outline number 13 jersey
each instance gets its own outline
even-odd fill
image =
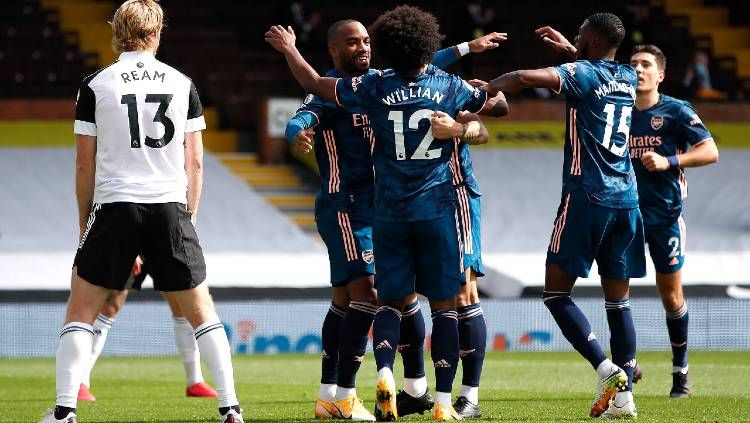
[[[426,70],[413,78],[406,78],[390,70],[370,73],[360,77],[339,79],[336,86],[337,102],[344,107],[359,107],[365,109],[375,136],[373,163],[375,171],[375,206],[377,219],[392,221],[418,221],[435,219],[443,216],[447,212],[453,213],[455,196],[449,162],[455,144],[451,141],[432,141],[431,118],[434,111],[441,111],[455,118],[459,111],[477,112],[483,108],[488,94],[483,90],[472,87],[460,78],[447,73],[429,64]]]
[[[637,80],[635,70],[629,65],[623,65],[613,61],[601,60],[590,61],[579,60],[552,68],[560,75],[561,86],[557,92],[564,92],[566,99],[566,134],[563,169],[563,194],[583,190],[592,203],[616,209],[630,209],[638,207],[638,196],[635,175],[629,158],[628,141]]]
[[[96,137],[96,176],[93,202],[98,203],[127,202],[138,203],[162,203],[173,202],[186,203],[187,181],[185,170],[185,133],[200,131],[206,128],[202,108],[195,86],[190,79],[172,67],[159,61],[148,51],[123,52],[116,62],[84,79],[78,92],[74,133]]]

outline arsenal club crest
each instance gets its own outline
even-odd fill
[[[361,254],[362,258],[365,263],[370,264],[374,261],[374,257],[373,250],[365,250],[361,252]]]
[[[651,126],[653,130],[657,130],[657,131],[663,126],[664,120],[663,116],[653,116],[651,119]]]

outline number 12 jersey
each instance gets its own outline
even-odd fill
[[[483,90],[472,87],[460,78],[446,73],[430,64],[425,71],[413,78],[406,78],[390,70],[370,73],[360,77],[339,79],[336,86],[337,102],[344,107],[358,107],[366,110],[376,138],[373,154],[373,163],[375,170],[375,195],[376,217],[381,220],[396,221],[420,221],[438,218],[454,211],[455,196],[449,162],[455,144],[451,141],[434,141],[431,129],[431,118],[434,111],[442,111],[454,118],[461,111],[477,112],[483,108],[488,94]]]

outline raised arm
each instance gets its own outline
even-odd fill
[[[444,68],[452,64],[459,59],[469,53],[479,53],[499,47],[499,43],[507,40],[507,33],[493,32],[468,42],[464,42],[460,44],[441,50],[435,53],[432,64],[440,68]]]
[[[265,40],[275,49],[284,55],[289,67],[295,78],[306,91],[332,102],[337,103],[336,92],[336,86],[337,78],[321,77],[306,61],[300,54],[295,45],[296,38],[292,27],[285,28],[279,24],[271,27],[265,35]]]

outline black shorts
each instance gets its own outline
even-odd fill
[[[74,262],[79,276],[92,284],[119,291],[126,287],[135,259],[141,253],[149,263],[149,272],[154,282],[154,288],[160,291],[179,291],[194,288],[206,279],[205,262],[198,238],[185,205],[177,203],[140,204],[134,203],[110,203],[106,204],[95,204],[89,217],[87,228],[79,245]]]

